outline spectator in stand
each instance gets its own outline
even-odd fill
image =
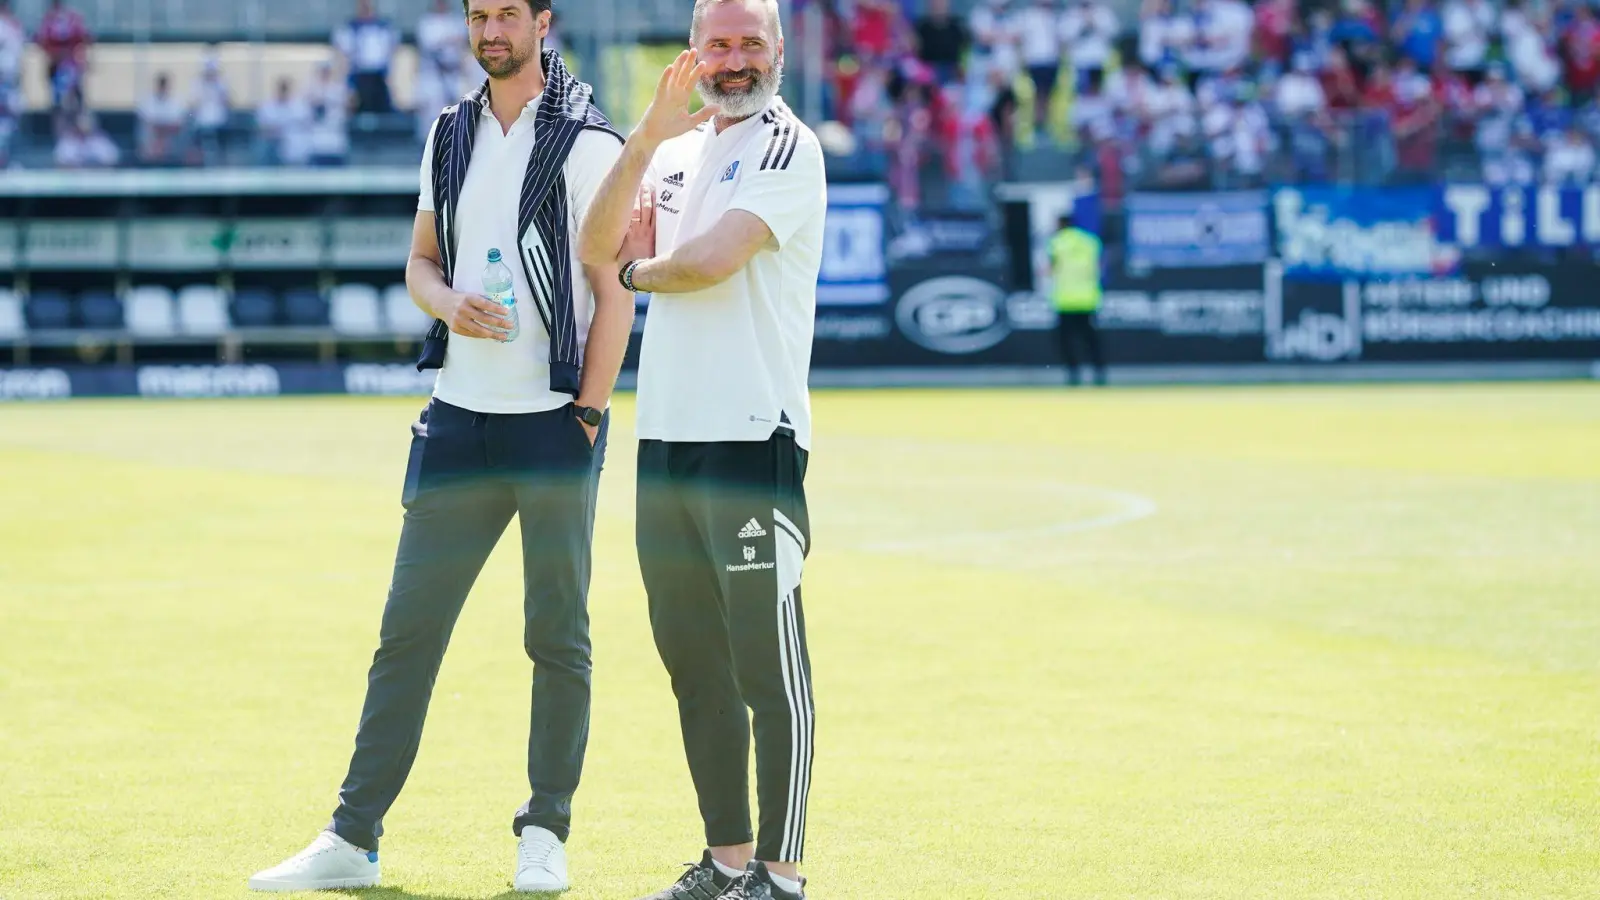
[[[1593,182],[1596,166],[1596,154],[1590,138],[1577,123],[1573,123],[1547,146],[1543,163],[1543,181],[1554,184],[1585,185]]]
[[[1376,60],[1380,54],[1381,44],[1385,31],[1381,15],[1368,0],[1343,0],[1340,15],[1335,19],[1330,37],[1332,41],[1346,45],[1357,57],[1367,60]]]
[[[172,91],[170,77],[165,71],[156,75],[154,91],[140,103],[137,111],[138,129],[138,159],[144,165],[174,165],[182,162],[183,140],[188,112]]]
[[[88,62],[88,44],[79,44],[73,52],[72,56],[54,67],[50,82],[54,116],[58,129],[74,121],[79,113],[85,109],[83,88]]]
[[[1600,24],[1592,7],[1586,3],[1579,3],[1576,8],[1573,17],[1562,35],[1561,46],[1565,70],[1564,83],[1575,99],[1586,100],[1594,98],[1600,82]]]
[[[888,165],[887,149],[894,106],[889,89],[889,71],[879,65],[863,69],[850,95],[849,116],[858,145],[868,164],[874,170],[881,170]]]
[[[1494,33],[1497,19],[1495,8],[1488,0],[1446,0],[1442,13],[1446,58],[1451,68],[1464,74],[1475,83],[1481,78],[1488,60],[1490,37]]]
[[[1120,25],[1115,14],[1103,0],[1075,0],[1062,16],[1060,22],[1062,38],[1066,45],[1069,61],[1075,73],[1074,90],[1082,90],[1090,76],[1099,77],[1110,60],[1114,42],[1118,36]]]
[[[951,14],[949,0],[929,0],[924,14],[916,20],[914,28],[918,57],[931,68],[940,83],[950,83],[959,80],[962,61],[971,42],[966,23]]]
[[[257,126],[255,156],[258,165],[270,166],[274,165],[301,166],[308,164],[310,157],[308,134],[311,124],[310,112],[304,100],[295,96],[292,79],[283,78],[278,81],[276,94],[258,107],[255,118]]]
[[[1440,115],[1431,79],[1417,70],[1417,62],[1410,57],[1401,57],[1396,71],[1390,120],[1396,148],[1396,177],[1404,183],[1423,184],[1434,180],[1438,164],[1438,146]]]
[[[203,59],[201,75],[194,86],[190,100],[194,142],[202,165],[216,165],[223,160],[225,132],[231,115],[231,104],[227,84],[223,77],[216,53],[214,49]]]
[[[1020,106],[1020,101],[1005,70],[998,67],[990,67],[986,75],[987,85],[984,94],[988,101],[988,111],[997,138],[1003,148],[1015,147],[1016,127],[1016,120]]]
[[[1432,0],[1407,0],[1404,11],[1397,17],[1390,31],[1391,38],[1402,53],[1415,61],[1421,70],[1433,71],[1443,37],[1443,19]]]
[[[1526,151],[1537,143],[1524,109],[1525,102],[1522,90],[1507,80],[1503,65],[1495,63],[1487,67],[1485,79],[1474,91],[1474,104],[1477,114],[1475,141],[1481,162],[1484,179],[1489,184],[1526,184],[1532,181],[1533,167]]]
[[[970,28],[974,42],[974,62],[981,68],[991,68],[997,71],[1009,82],[1021,70],[1020,35],[1016,29],[1016,20],[1009,8],[1010,0],[980,0],[970,15]]]
[[[1464,76],[1449,67],[1442,54],[1436,56],[1433,68],[1433,91],[1442,119],[1442,132],[1451,142],[1470,143],[1473,135],[1476,114],[1473,97],[1473,88]]]
[[[0,0],[0,92],[7,92],[14,89],[19,85],[23,56],[27,41],[26,33],[21,23],[13,13],[11,0]]]
[[[1354,110],[1360,106],[1362,101],[1363,84],[1343,47],[1335,45],[1330,52],[1327,65],[1319,75],[1329,108],[1339,114]]]
[[[418,60],[416,115],[419,139],[424,139],[443,108],[453,103],[469,90],[467,58],[468,34],[464,19],[459,9],[452,6],[451,0],[435,0],[434,7],[419,20],[416,32]]]
[[[1194,97],[1175,63],[1166,63],[1159,69],[1157,81],[1151,93],[1147,114],[1150,125],[1148,144],[1151,151],[1163,157],[1176,153],[1197,135],[1196,103]]]
[[[1258,57],[1282,65],[1287,65],[1291,57],[1291,40],[1298,15],[1295,0],[1260,0],[1255,7],[1255,52]]]
[[[320,63],[314,79],[307,89],[305,104],[309,126],[306,131],[308,162],[314,166],[340,166],[345,163],[349,152],[348,116],[351,98],[348,83],[336,78],[331,62]]]
[[[1329,130],[1332,125],[1328,115],[1328,100],[1321,84],[1313,70],[1313,61],[1308,53],[1294,57],[1291,71],[1277,81],[1273,98],[1274,112],[1288,132],[1295,181],[1322,182],[1328,179]]]
[[[342,56],[349,76],[349,87],[356,93],[358,113],[387,113],[393,110],[388,81],[391,64],[401,41],[399,30],[389,21],[376,15],[372,0],[358,0],[356,17],[335,31],[333,44]]]
[[[108,168],[116,166],[120,158],[120,150],[99,127],[93,115],[85,111],[78,114],[69,124],[57,140],[54,153],[55,166],[65,169]]]
[[[1046,125],[1062,61],[1061,15],[1054,0],[1030,0],[1013,13],[1013,30],[1020,35],[1019,51],[1022,63],[1034,88],[1034,131],[1037,139],[1048,139]]]
[[[1510,0],[1501,16],[1501,29],[1505,56],[1518,83],[1535,93],[1542,93],[1558,85],[1561,77],[1561,66],[1556,56],[1548,19],[1536,12],[1531,13],[1517,0]]]
[[[1156,71],[1169,64],[1177,64],[1186,58],[1195,37],[1194,17],[1174,12],[1172,0],[1142,0],[1138,29],[1139,58],[1147,68]]]
[[[1238,0],[1195,0],[1194,7],[1195,35],[1185,59],[1192,83],[1208,74],[1212,75],[1243,67],[1249,58],[1254,28],[1254,16],[1248,5]]]
[[[856,51],[864,60],[866,64],[880,64],[890,62],[905,50],[908,42],[905,23],[897,0],[857,0],[853,25],[853,40]]]
[[[35,39],[48,59],[48,77],[54,82],[58,69],[64,64],[76,64],[87,58],[82,52],[93,40],[81,14],[65,5],[64,0],[52,0],[42,19]]]

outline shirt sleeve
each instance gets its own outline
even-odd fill
[[[436,212],[433,195],[432,172],[433,167],[432,162],[435,133],[440,121],[436,119],[429,131],[424,147],[420,169],[420,188],[417,208],[419,212]]]
[[[586,128],[578,136],[568,156],[565,166],[569,204],[569,214],[575,227],[581,228],[588,211],[603,181],[622,154],[623,143],[616,135],[598,129]]]
[[[740,163],[747,168],[740,180],[728,209],[744,210],[761,218],[771,231],[780,249],[814,216],[824,214],[826,209],[826,183],[824,163],[820,147],[808,129],[796,121],[788,132],[783,128],[776,128],[772,138],[761,144],[758,152]]]

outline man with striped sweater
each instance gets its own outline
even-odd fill
[[[513,886],[520,891],[558,891],[569,887],[565,850],[589,730],[591,661],[587,596],[596,493],[605,447],[608,403],[632,329],[633,297],[618,284],[616,264],[581,266],[573,238],[603,177],[622,151],[621,139],[591,102],[592,89],[569,74],[558,53],[541,48],[551,17],[551,0],[462,0],[474,53],[489,78],[481,87],[441,113],[428,139],[407,280],[414,302],[436,318],[418,367],[440,369],[433,397],[415,425],[402,496],[405,517],[355,745],[336,811],[325,831],[300,854],[249,879],[254,890],[283,891],[374,886],[379,881],[378,848],[385,815],[397,798],[416,757],[432,689],[454,624],[476,577],[512,518],[520,519],[524,582],[524,648],[533,663],[527,773],[532,794],[512,818],[519,841]],[[485,261],[503,259],[510,270],[520,330],[513,332],[502,304],[484,297]]]
[[[800,583],[810,537],[803,483],[812,434],[807,384],[827,197],[822,154],[816,137],[776,95],[782,78],[783,42],[776,0],[696,0],[691,28],[692,46],[664,72],[652,103],[598,193],[580,236],[580,256],[590,265],[621,263],[620,279],[628,289],[651,293],[639,369],[637,544],[656,645],[671,678],[708,847],[698,864],[651,900],[798,900],[814,741],[813,700]],[[752,831],[747,770],[753,724],[760,820]],[[687,104],[697,88],[707,107],[691,115]]]

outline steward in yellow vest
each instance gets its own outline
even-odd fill
[[[1062,360],[1067,370],[1069,384],[1080,384],[1079,363],[1075,344],[1080,340],[1085,345],[1100,384],[1106,383],[1106,369],[1098,332],[1094,323],[1094,314],[1101,305],[1101,241],[1097,236],[1075,225],[1070,211],[1061,216],[1057,233],[1049,241],[1049,254],[1051,273],[1051,298],[1057,313],[1057,333]]]

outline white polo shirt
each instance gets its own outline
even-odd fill
[[[679,442],[764,441],[785,421],[801,447],[810,449],[811,419],[807,388],[827,201],[823,156],[816,136],[777,98],[765,111],[718,132],[709,124],[660,146],[645,176],[657,193],[657,255],[663,256],[710,229],[728,210],[745,210],[762,218],[774,235],[743,269],[721,284],[697,292],[651,295],[642,344],[637,395],[637,433],[640,438]]]
[[[446,403],[480,413],[523,413],[547,411],[571,402],[573,397],[550,389],[549,366],[550,340],[540,318],[524,268],[519,263],[518,215],[522,182],[535,141],[534,125],[539,98],[532,100],[507,134],[485,104],[457,209],[456,270],[450,278],[453,290],[483,295],[483,274],[490,248],[498,248],[513,276],[520,332],[516,340],[507,342],[450,334],[444,364],[437,377],[433,395]],[[617,136],[586,128],[577,139],[563,167],[568,194],[573,311],[580,355],[594,311],[593,295],[577,256],[577,231],[602,181],[621,154],[622,145]],[[417,209],[434,213],[432,186],[432,128],[421,163],[422,186]]]

